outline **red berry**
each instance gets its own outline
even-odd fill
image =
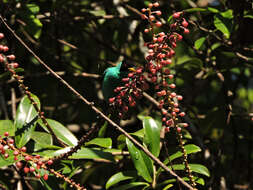
[[[8,137],[10,135],[8,134],[10,133],[6,132],[5,131],[4,136]]]
[[[0,33],[0,39],[3,39],[4,38],[4,34],[2,33]]]
[[[159,21],[158,21],[154,24],[158,27],[161,27],[162,25],[163,24]]]
[[[145,8],[141,8],[143,9],[141,10],[143,13],[147,11]]]
[[[165,127],[165,131],[166,133],[170,131],[170,127]]]
[[[150,21],[154,21],[155,20],[155,16],[151,15],[150,14],[149,19]]]
[[[115,99],[115,97],[111,97],[113,98],[109,98],[109,102],[110,104],[114,103]]]
[[[36,155],[35,157],[36,159],[40,159],[40,155]]]
[[[184,30],[184,34],[189,34],[190,32],[186,27]]]
[[[127,112],[128,110],[128,106],[124,106],[123,109],[124,112]]]
[[[157,16],[161,16],[162,14],[162,12],[161,11],[157,11],[155,12]]]
[[[160,3],[156,2],[152,5],[154,5],[154,7],[159,7],[159,4]]]
[[[145,29],[144,32],[147,33],[149,32],[149,29]]]
[[[16,167],[20,169],[21,167],[22,169],[22,162],[18,162],[14,165],[18,166]]]
[[[48,160],[47,164],[50,165],[54,164],[53,163],[53,161],[52,160]]]
[[[167,126],[171,126],[175,123],[174,122],[171,118],[170,120],[167,120],[166,123]]]
[[[141,17],[143,19],[148,19],[148,17],[144,14],[142,14]]]
[[[127,78],[124,78],[123,77],[122,82],[127,82],[131,79]]]
[[[15,156],[19,155],[19,153],[16,149],[13,153],[14,157]]]
[[[48,180],[48,174],[44,174],[43,178],[44,180]]]
[[[178,34],[177,36],[177,40],[180,41],[183,39],[182,35]]]
[[[13,68],[16,68],[20,65],[17,63],[11,63],[11,64]]]
[[[0,146],[0,151],[3,150],[4,147],[1,143]]]
[[[180,114],[179,112],[179,116],[183,117],[184,115],[185,117],[185,112],[181,112]]]
[[[8,46],[4,46],[3,49],[4,52],[7,52],[9,50]]]
[[[137,102],[133,101],[128,104],[132,107],[133,107],[137,104],[135,103]]]
[[[174,77],[174,75],[168,75],[169,79],[173,79]]]
[[[181,13],[182,12],[177,12],[173,14],[173,18],[178,19],[180,17]]]
[[[9,156],[8,152],[7,154],[6,152],[4,155],[4,159],[5,157],[7,159]]]
[[[10,55],[6,56],[8,59],[12,61],[15,60],[16,56],[15,58],[15,55]]]
[[[169,87],[173,89],[177,86],[174,84],[170,84]]]
[[[16,156],[14,156],[14,160],[17,161],[18,159],[18,157]]]
[[[4,62],[4,57],[0,54],[0,63]],[[1,47],[0,47],[0,51],[1,51]],[[1,46],[1,45],[0,45]]]
[[[30,167],[30,172],[34,172],[35,170],[35,168],[34,167]]]
[[[25,155],[25,160],[27,161],[31,160],[31,158],[28,154],[26,157]]]
[[[26,150],[26,147],[22,147],[21,150],[22,152],[26,152],[27,148]]]
[[[176,93],[174,92],[173,92],[169,95],[173,98],[176,97]]]
[[[153,7],[153,4],[151,3],[149,3],[148,7],[151,8]]]
[[[25,167],[24,169],[24,173],[28,173],[30,171],[28,167]]]
[[[183,127],[188,127],[188,123],[183,123]]]
[[[180,128],[182,127],[177,127],[177,132],[180,133],[182,129]]]
[[[182,23],[182,25],[186,28],[188,26],[188,22],[184,19]]]
[[[40,174],[36,174],[35,177],[39,179],[41,177]]]
[[[183,99],[183,97],[179,95],[178,94],[177,98],[179,101]]]

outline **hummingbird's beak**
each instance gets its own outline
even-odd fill
[[[127,69],[132,72],[136,72],[135,68],[134,67],[131,67]]]

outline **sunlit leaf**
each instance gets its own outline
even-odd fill
[[[16,117],[14,122],[15,130],[15,139],[16,145],[19,149],[20,148],[26,144],[30,139],[31,137],[31,133],[34,131],[37,120],[37,116],[38,114],[33,106],[27,96],[24,96],[21,101],[18,107]],[[31,95],[34,100],[39,108],[40,108],[40,102],[38,98],[34,95],[33,94]]]
[[[139,175],[143,177],[146,181],[150,182],[152,181],[153,173],[153,164],[151,160],[144,152],[140,150],[136,147],[135,146],[128,138],[126,138],[126,142],[130,155],[135,167],[137,170]]]
[[[137,177],[137,175],[136,171],[125,171],[117,173],[110,177],[111,178],[107,181],[106,185],[106,189],[108,189],[112,186],[122,181],[129,180],[127,179],[132,179]]]

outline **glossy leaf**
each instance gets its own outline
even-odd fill
[[[168,184],[167,186],[162,189],[165,190],[172,188],[170,187],[173,187],[173,184]]]
[[[134,182],[124,185],[119,186],[112,189],[113,190],[125,190],[140,186],[149,186],[149,184],[144,182]]]
[[[195,7],[197,8],[193,8],[185,9],[184,12],[192,13],[193,12],[206,12],[207,10],[203,8],[201,8]]]
[[[204,166],[200,164],[189,164],[191,170],[194,172],[204,175],[208,177],[210,176],[210,173],[208,169]],[[184,170],[185,168],[184,164],[174,164],[173,167],[174,170]]]
[[[15,129],[14,126],[13,122],[10,120],[0,120],[0,135],[2,135],[6,132],[10,133],[9,134],[9,136],[14,136]]]
[[[158,125],[157,124],[153,118],[149,117],[144,117],[144,119],[142,120],[144,131],[144,143],[150,151],[151,153],[157,157],[159,156],[160,150],[160,135],[161,127]]]
[[[96,145],[106,148],[111,148],[112,146],[112,142],[111,138],[95,138],[90,141],[84,144],[89,145]]]
[[[52,129],[55,134],[61,141],[70,146],[74,146],[77,145],[78,141],[78,139],[64,126],[60,123],[56,121],[51,119],[47,119],[48,124],[50,125]],[[43,127],[45,131],[49,132],[47,128],[41,120],[39,120],[39,124]]]
[[[109,160],[113,162],[115,161],[113,156],[112,154],[108,152],[104,152],[104,151],[92,148],[82,148],[76,153],[75,153],[71,156],[68,158],[75,159],[96,159]]]
[[[211,7],[208,7],[207,10],[213,13],[219,13],[219,10],[215,8]]]
[[[21,101],[18,107],[16,117],[14,124],[15,128],[15,139],[16,145],[19,149],[20,148],[26,144],[30,139],[31,137],[31,133],[34,131],[37,120],[37,116],[38,114],[33,106],[27,96],[24,96]],[[31,94],[38,107],[40,108],[40,102],[36,95]]]
[[[153,170],[153,164],[151,160],[144,152],[140,150],[136,147],[135,146],[128,138],[126,138],[126,142],[130,155],[135,167],[138,172],[139,175],[143,177],[146,181],[151,182],[152,182]]]
[[[14,160],[13,150],[8,150],[5,152],[9,154],[9,156],[6,160],[6,158],[4,158],[3,154],[0,154],[0,168],[5,167],[3,166],[8,166],[14,164],[16,162],[18,162]]]
[[[224,19],[220,18],[222,17],[218,15],[215,15],[214,18],[214,24],[216,28],[224,34],[226,38],[229,38],[230,36],[230,32],[228,26],[225,24]]]
[[[165,185],[174,183],[178,180],[174,179],[167,179],[169,180],[165,180],[160,183],[157,184],[157,185],[158,190],[160,186],[161,187]],[[194,176],[193,178],[195,181],[197,183],[204,186],[205,184],[205,182],[203,178],[196,177]],[[186,177],[181,178],[185,181],[189,181],[189,179],[190,178]]]
[[[122,171],[124,172],[119,172],[110,177],[111,178],[107,181],[106,185],[106,189],[108,189],[112,186],[122,181],[129,180],[127,179],[132,179],[137,177],[137,175],[136,171]]]
[[[199,39],[195,41],[194,45],[197,50],[201,48],[204,43],[206,39],[205,37],[203,37],[199,38]]]
[[[188,154],[196,153],[201,151],[201,148],[196,145],[192,144],[187,144],[189,145],[185,145],[184,147],[186,151],[187,155]],[[170,158],[171,161],[184,155],[183,154],[181,151],[177,151],[177,152],[171,155]]]

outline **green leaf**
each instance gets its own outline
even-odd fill
[[[230,9],[224,12],[223,12],[219,14],[225,18],[230,19],[234,18],[233,17],[233,11],[234,10]]]
[[[130,133],[130,134],[140,138],[143,139],[144,137],[144,129],[141,129],[133,133]]]
[[[115,162],[114,158],[112,154],[108,152],[105,152],[101,150],[90,148],[86,148],[82,147],[79,151],[75,153],[71,156],[68,158],[73,159],[96,159],[109,160],[113,162]]]
[[[35,142],[34,149],[34,151],[38,151],[38,150],[47,148],[50,149],[58,149],[61,147],[55,146],[53,144],[52,136],[50,134],[43,132],[33,131],[31,135],[31,140],[32,138]]]
[[[101,138],[103,138],[106,132],[107,126],[108,126],[108,122],[106,120],[105,123],[103,125],[100,129],[98,133],[98,137]],[[110,117],[109,116],[109,118],[110,118]]]
[[[3,157],[3,154],[0,154],[0,168],[5,167],[3,166],[8,166],[14,164],[16,162],[18,162],[14,160],[13,150],[8,150],[5,152],[9,154],[9,157],[7,159]]]
[[[25,30],[35,38],[38,39],[40,37],[41,33],[42,26],[43,26],[39,19],[35,16],[39,13],[39,7],[37,5],[33,4],[27,4],[26,7],[26,9],[22,9],[20,13],[21,18],[26,22],[26,25],[24,27]]]
[[[172,188],[170,187],[173,187],[173,184],[168,184],[167,186],[162,189],[165,190]]]
[[[184,147],[188,156],[188,154],[196,153],[201,151],[201,148],[193,144],[189,144],[185,146]],[[171,155],[170,158],[171,161],[184,155],[183,154],[181,151],[177,151],[177,152]],[[169,162],[164,163],[166,164]]]
[[[190,9],[185,9],[184,12],[192,13],[193,12],[205,12],[208,10],[204,8],[188,8]]]
[[[77,145],[78,141],[78,139],[64,126],[60,123],[56,121],[51,119],[47,119],[47,121],[50,126],[55,134],[61,141],[70,146],[74,146]],[[39,124],[43,127],[43,129],[49,133],[48,129],[47,128],[42,121],[43,120],[39,120]]]
[[[193,144],[187,144],[189,145],[185,145],[184,147],[186,151],[187,156],[189,154],[196,153],[201,151],[201,148]],[[183,153],[181,151],[177,151],[177,152],[173,154],[169,157],[170,161],[176,160],[175,159],[183,156]],[[170,162],[169,161],[167,158],[164,162],[165,166],[166,165]],[[158,173],[161,173],[162,169],[163,168],[159,168],[158,171]]]
[[[119,186],[112,189],[113,190],[125,190],[139,186],[149,186],[149,184],[144,182],[134,182],[124,185]]]
[[[165,180],[160,183],[157,184],[157,189],[161,189],[158,187],[161,187],[165,185],[174,183],[178,180],[174,179],[167,179],[169,180]],[[193,178],[195,181],[197,183],[201,185],[205,185],[205,182],[203,178],[201,178],[193,176]],[[188,177],[183,177],[182,179],[185,181],[190,181]]]
[[[52,145],[53,142],[52,137],[50,134],[43,132],[33,131],[31,135],[31,138],[36,142],[40,144]]]
[[[230,32],[228,27],[225,23],[224,19],[220,16],[219,15],[215,15],[214,18],[214,24],[216,28],[224,34],[226,38],[229,38],[230,36]]]
[[[150,151],[151,153],[157,157],[159,156],[160,150],[160,135],[161,127],[157,125],[157,124],[153,118],[149,117],[144,117],[143,122],[142,120],[144,131],[144,143]]]
[[[204,43],[206,39],[205,37],[203,37],[199,38],[199,39],[195,41],[194,45],[197,50],[201,48],[201,47]]]
[[[208,169],[204,166],[200,164],[189,164],[191,170],[194,172],[204,175],[208,177],[210,177],[210,173]],[[185,168],[184,164],[174,164],[173,167],[174,170],[184,170]]]
[[[29,10],[30,11],[34,14],[40,13],[39,12],[40,9],[39,6],[38,6],[35,4],[27,4],[26,6]]]
[[[24,96],[21,101],[18,107],[16,117],[14,122],[15,130],[15,139],[16,145],[19,149],[20,148],[26,144],[30,139],[31,137],[31,133],[34,131],[37,120],[37,113],[34,107],[31,103],[27,96]],[[31,94],[32,97],[37,104],[37,105],[40,109],[40,102],[36,95]]]
[[[10,133],[9,134],[9,136],[14,136],[15,130],[15,128],[13,122],[10,120],[0,120],[0,135],[2,135],[6,132]]]
[[[112,142],[111,138],[95,138],[90,141],[84,144],[89,145],[96,145],[106,148],[111,148],[112,146]]]
[[[137,175],[136,171],[122,171],[124,172],[119,172],[110,177],[111,178],[107,181],[106,185],[106,189],[108,189],[112,186],[122,181],[129,180],[127,179],[132,179],[137,177]]]
[[[140,150],[136,147],[134,145],[128,138],[126,138],[126,142],[130,155],[135,167],[137,170],[139,175],[143,177],[146,181],[151,182],[152,182],[153,170],[153,163],[151,159],[141,150]]]
[[[71,156],[68,158],[73,159],[95,159],[108,160],[114,162],[115,162],[113,155],[111,153],[107,152],[94,148],[85,148],[83,147]],[[69,152],[71,149],[71,147],[67,147],[59,150],[49,150],[38,152],[38,154],[42,156],[46,159],[61,155],[62,154]]]
[[[213,13],[219,13],[219,10],[215,8],[211,7],[207,7],[207,10]]]

